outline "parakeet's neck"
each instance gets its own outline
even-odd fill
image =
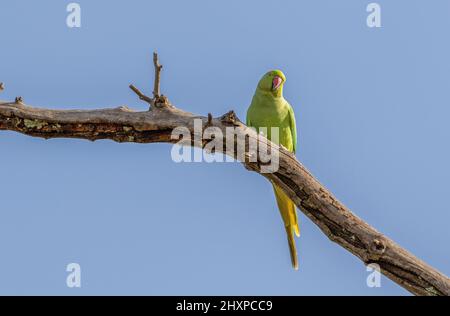
[[[274,91],[269,91],[262,89],[258,87],[255,92],[254,97],[254,99],[260,100],[261,104],[272,103],[276,103],[284,100],[283,96],[282,87],[281,87]]]
[[[263,96],[275,98],[282,98],[283,96],[283,86],[280,86],[278,89],[274,90],[270,90],[264,89],[259,86],[258,86],[255,92],[255,94],[257,94]]]

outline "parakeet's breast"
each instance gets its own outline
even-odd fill
[[[251,126],[257,128],[258,132],[262,132],[275,143],[281,144],[289,150],[293,151],[293,144],[292,133],[290,129],[289,114],[289,107],[286,100],[283,98],[262,98],[255,96],[252,101],[252,103],[248,110],[247,119]],[[272,135],[271,128],[278,128],[278,142],[275,138],[275,135]]]

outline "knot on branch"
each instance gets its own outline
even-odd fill
[[[205,125],[205,129],[211,126],[212,126],[212,120],[213,118],[211,113],[208,113],[207,119],[207,123]]]
[[[237,116],[233,110],[231,110],[220,117],[220,121],[225,124],[237,126],[241,123]]]
[[[382,255],[385,251],[386,250],[386,246],[384,242],[378,239],[374,239],[370,247],[371,251],[372,251],[378,255]]]
[[[23,104],[23,98],[21,96],[17,96],[15,99],[15,103],[18,104]]]
[[[154,105],[156,107],[165,107],[167,106],[172,107],[168,99],[165,95],[162,95],[158,96],[153,99]]]

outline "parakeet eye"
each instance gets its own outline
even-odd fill
[[[282,83],[282,78],[278,76],[276,76],[273,78],[272,85],[272,90],[275,90],[279,88]]]

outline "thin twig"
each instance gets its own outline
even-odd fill
[[[142,93],[141,91],[132,84],[130,84],[129,87],[132,90],[137,94],[140,99],[146,102],[152,106],[154,106],[154,99],[151,98]]]
[[[163,66],[159,64],[158,56],[156,52],[154,52],[153,55],[154,70],[155,76],[154,83],[153,98],[148,97],[133,85],[128,86],[140,97],[138,98],[150,104],[150,110],[154,107],[163,107],[165,106],[172,107],[166,96],[160,94],[160,74]]]
[[[155,69],[154,89],[153,90],[153,97],[156,101],[161,96],[160,91],[160,76],[161,70],[163,66],[159,64],[158,55],[155,51],[153,54],[153,61]]]

